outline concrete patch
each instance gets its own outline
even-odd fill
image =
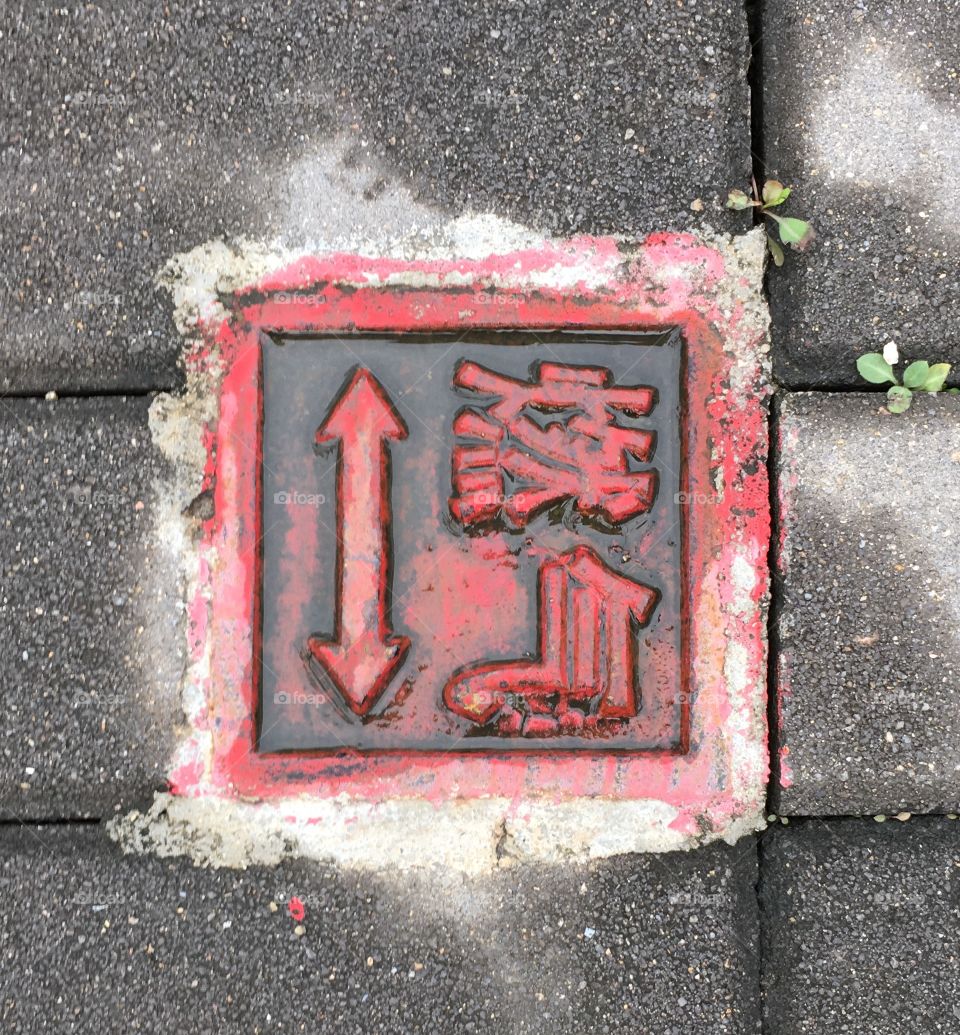
[[[186,568],[192,570],[189,645],[192,661],[183,690],[192,733],[179,745],[170,775],[174,796],[160,800],[152,811],[115,823],[113,833],[129,848],[184,852],[206,863],[234,865],[297,853],[363,866],[431,862],[475,872],[513,858],[578,859],[638,850],[664,851],[740,834],[761,824],[766,768],[764,717],[765,510],[763,385],[766,316],[759,290],[764,244],[758,233],[742,239],[658,235],[638,244],[597,239],[550,243],[478,260],[449,256],[463,236],[462,221],[434,240],[425,259],[422,240],[397,246],[420,259],[298,256],[253,243],[212,243],[170,262],[163,278],[175,291],[179,326],[190,337],[188,390],[174,425],[161,421],[165,435],[206,443],[207,461],[200,481],[196,462],[187,465],[180,491],[191,481],[190,500],[215,490],[213,514],[191,523]],[[573,286],[578,306],[595,297],[603,315],[576,317],[645,324],[679,322],[693,338],[696,363],[707,362],[709,334],[719,334],[724,346],[709,406],[718,424],[708,447],[703,439],[704,486],[728,519],[721,541],[704,550],[694,620],[700,705],[693,705],[693,747],[670,777],[666,763],[652,783],[635,778],[625,763],[618,777],[589,762],[572,780],[550,759],[544,786],[498,794],[488,764],[480,760],[435,782],[416,767],[380,775],[369,785],[345,774],[326,784],[322,759],[295,766],[292,781],[287,763],[264,765],[242,745],[253,718],[243,702],[245,622],[232,540],[214,529],[249,529],[249,519],[228,516],[244,461],[224,423],[224,398],[232,415],[249,406],[220,392],[234,360],[229,328],[239,305],[276,305],[266,321],[329,319],[313,300],[332,279],[334,294],[343,286],[352,306],[368,296],[374,312],[395,297],[412,312],[443,312],[431,291],[453,291],[457,325],[470,325],[471,291],[505,302],[496,316],[517,326],[558,318],[523,311],[524,291],[562,304]],[[503,238],[505,229],[486,219],[471,237],[477,253],[488,254],[477,233]],[[220,397],[219,429],[204,410],[210,398]],[[242,605],[234,618],[225,619],[225,592]],[[388,327],[402,318],[382,309]],[[483,327],[487,312],[471,318]],[[172,415],[171,402],[156,405]],[[229,758],[246,759],[239,770]]]

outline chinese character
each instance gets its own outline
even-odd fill
[[[604,367],[576,366],[545,362],[533,365],[530,383],[494,372],[470,361],[463,361],[454,374],[455,387],[493,398],[461,410],[454,419],[454,430],[459,439],[453,450],[453,494],[448,502],[452,516],[466,528],[502,522],[518,530],[544,510],[571,500],[581,514],[613,527],[650,510],[657,491],[657,471],[635,468],[650,462],[655,444],[655,432],[633,425],[635,419],[649,415],[656,403],[656,390],[649,386],[613,386],[611,371]]]
[[[444,702],[453,712],[501,736],[544,736],[576,732],[635,716],[638,711],[638,678],[634,630],[649,624],[658,603],[659,593],[608,568],[591,548],[582,545],[541,566],[539,578],[539,659],[470,666],[453,676],[444,689]]]

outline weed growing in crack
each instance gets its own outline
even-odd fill
[[[731,190],[728,195],[727,208],[742,211],[752,207],[758,209],[765,218],[774,222],[779,234],[780,242],[768,231],[766,241],[776,267],[782,266],[785,260],[784,244],[802,251],[813,241],[814,233],[811,223],[803,219],[781,215],[771,210],[785,203],[793,190],[777,180],[767,179],[764,183],[762,191],[758,191],[756,180],[752,179],[752,197],[741,190]]]
[[[930,363],[923,360],[913,361],[905,367],[901,384],[894,369],[900,358],[895,342],[889,342],[881,353],[866,353],[857,359],[857,368],[860,376],[872,384],[893,383],[887,393],[887,409],[892,413],[903,413],[910,407],[914,393],[923,392],[934,394],[941,391],[952,366],[948,363]],[[951,394],[960,394],[960,389],[952,388],[947,390]]]

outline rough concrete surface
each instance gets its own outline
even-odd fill
[[[610,862],[556,869],[520,866],[480,880],[439,873],[359,875],[301,861],[273,869],[207,870],[151,858],[123,858],[98,827],[47,828],[0,829],[0,881],[6,906],[0,919],[0,1010],[4,1032],[191,1032],[434,1033],[633,1033],[637,1035],[693,1035],[759,1032],[755,843],[665,856],[625,856]],[[295,895],[306,909],[300,927],[287,909]]]
[[[180,713],[179,682],[184,650],[184,634],[177,603],[176,569],[153,534],[157,503],[153,480],[164,472],[164,461],[151,444],[147,421],[148,398],[42,400],[0,399],[0,467],[2,584],[0,591],[2,710],[0,717],[0,817],[56,818],[80,815],[100,816],[147,799],[163,783]]]
[[[385,233],[421,232],[466,211],[491,212],[547,232],[643,232],[711,224],[723,230],[746,229],[747,217],[722,210],[726,190],[749,171],[748,42],[742,4],[601,6],[587,3],[501,4],[486,0],[422,4],[180,4],[61,8],[11,3],[0,16],[5,66],[0,234],[3,365],[1,389],[38,392],[54,389],[169,387],[177,381],[178,342],[154,276],[170,256],[221,235],[276,239],[290,246],[335,238],[341,229],[365,222]]]
[[[776,349],[775,375],[787,388],[862,385],[855,368],[856,357],[894,339],[906,358],[960,363],[960,309],[957,304],[960,239],[956,217],[960,192],[960,1],[906,4],[867,0],[853,4],[840,0],[769,0],[762,4],[762,132],[767,171],[795,188],[786,210],[812,219],[819,237],[806,255],[789,254],[787,265],[769,279]]]
[[[768,833],[763,839],[761,894],[763,948],[764,1031],[784,1035],[948,1035],[960,1030],[960,823],[938,818],[876,824],[873,820],[807,821]]]
[[[960,802],[960,608],[956,591],[960,570],[960,398],[918,396],[907,414],[888,414],[882,393],[840,395],[808,394],[786,396],[779,414],[779,491],[782,544],[779,560],[782,593],[776,630],[779,640],[778,692],[781,716],[782,788],[774,800],[779,811],[815,815],[956,811]]]

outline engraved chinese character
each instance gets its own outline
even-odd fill
[[[453,712],[502,736],[548,736],[596,728],[600,723],[628,719],[637,714],[639,693],[635,643],[636,630],[649,623],[658,603],[659,593],[608,568],[591,548],[582,545],[541,566],[539,580],[539,659],[477,664],[460,671],[445,685],[444,702]]]
[[[531,381],[522,381],[490,370],[472,361],[463,361],[456,370],[453,385],[464,391],[489,398],[459,411],[453,422],[458,441],[453,450],[453,494],[448,502],[452,516],[466,528],[488,526],[499,522],[518,530],[544,510],[570,501],[581,514],[613,528],[650,510],[657,491],[657,471],[638,467],[649,463],[655,446],[655,432],[636,425],[638,419],[649,415],[656,403],[656,391],[653,387],[616,385],[608,368],[542,362],[531,367]]]

